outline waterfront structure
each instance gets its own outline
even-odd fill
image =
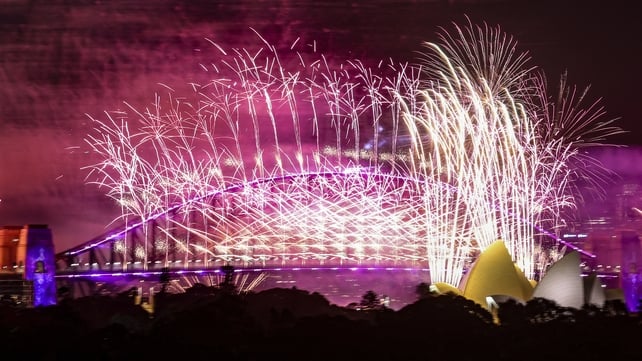
[[[13,299],[19,303],[37,306],[46,306],[56,304],[57,297],[56,293],[54,247],[51,230],[45,225],[32,224],[23,226],[5,226],[0,228],[0,291],[3,297]]]
[[[534,298],[543,298],[553,301],[563,307],[570,307],[578,309],[586,305],[594,305],[601,308],[607,299],[607,294],[599,279],[595,274],[583,275],[581,269],[581,254],[576,251],[569,252],[551,266],[539,282],[527,279],[522,270],[515,265],[503,242],[499,240],[487,248],[474,263],[468,274],[463,278],[459,287],[441,284],[432,289],[439,293],[446,293],[451,292],[472,300],[491,311],[500,304],[509,298],[523,304]]]

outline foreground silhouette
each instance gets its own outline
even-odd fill
[[[213,359],[242,360],[468,360],[476,359],[521,360],[559,359],[630,360],[642,358],[642,351],[635,343],[642,335],[640,321],[619,303],[611,302],[604,307],[564,308],[544,299],[535,299],[523,305],[512,301],[501,304],[495,318],[481,306],[460,296],[420,293],[417,301],[397,311],[381,306],[356,309],[332,305],[320,294],[297,289],[272,289],[256,293],[241,294],[198,284],[182,294],[161,294],[156,301],[156,309],[153,316],[134,304],[131,292],[115,296],[96,296],[65,300],[56,306],[26,309],[0,305],[0,344],[4,356],[15,355],[25,359],[54,359],[76,357],[92,360],[167,359],[178,357],[185,360]],[[373,292],[364,294],[364,300],[372,301]]]

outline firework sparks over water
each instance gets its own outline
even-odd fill
[[[158,96],[148,109],[131,109],[126,113],[106,113],[104,120],[94,119],[97,131],[86,140],[103,161],[89,167],[91,180],[108,189],[108,195],[121,205],[123,222],[152,218],[163,232],[153,252],[178,253],[186,260],[199,256],[204,264],[217,261],[262,265],[292,264],[313,265],[361,264],[431,267],[431,281],[457,284],[471,255],[500,238],[505,240],[516,262],[531,279],[537,268],[535,251],[540,227],[555,231],[565,210],[572,209],[577,201],[573,186],[579,144],[594,143],[602,137],[619,132],[607,122],[598,123],[603,111],[594,105],[583,113],[572,108],[573,97],[554,103],[549,100],[541,74],[528,65],[528,54],[516,52],[516,42],[496,28],[469,26],[442,33],[441,42],[426,44],[424,63],[416,66],[387,61],[371,68],[355,60],[336,65],[317,53],[297,52],[297,41],[285,57],[264,40],[258,49],[223,49],[212,41],[220,56],[202,67],[210,80],[202,84],[192,83],[191,94],[178,94],[170,89],[167,96]],[[145,265],[148,261],[147,246],[132,254]],[[551,111],[552,104],[563,104],[563,112]],[[127,255],[125,243],[120,242],[117,251]]]

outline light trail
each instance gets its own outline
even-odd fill
[[[574,109],[575,95],[551,103],[541,74],[528,65],[528,55],[515,52],[516,43],[496,28],[470,26],[466,28],[455,27],[455,35],[441,34],[442,44],[427,44],[424,64],[417,66],[390,62],[370,69],[357,60],[333,65],[322,55],[290,54],[286,61],[266,42],[257,49],[225,49],[213,42],[220,55],[208,68],[208,76],[215,75],[202,85],[192,83],[193,94],[157,96],[150,109],[105,114],[106,120],[95,119],[95,133],[87,137],[87,143],[102,161],[88,167],[90,180],[107,189],[107,194],[121,205],[124,230],[88,246],[111,242],[134,228],[145,227],[152,218],[163,231],[159,251],[180,253],[186,262],[197,253],[205,265],[212,260],[237,263],[242,267],[276,265],[356,265],[429,267],[432,281],[458,284],[469,259],[498,238],[504,239],[513,257],[529,278],[542,271],[536,246],[541,236],[554,236],[566,212],[573,209],[578,201],[574,180],[579,173],[575,161],[586,156],[577,149],[620,131],[602,120],[602,109],[594,105],[584,112]],[[150,248],[146,245],[132,257],[146,265]],[[121,244],[117,251],[127,256],[127,244]],[[555,111],[556,104],[564,104],[562,112]],[[85,251],[85,247],[72,250],[71,254]]]

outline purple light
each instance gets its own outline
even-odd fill
[[[411,268],[407,267],[403,268],[387,267],[298,267],[278,267],[274,268],[266,267],[264,268],[235,268],[233,272],[262,272],[279,271],[286,272],[291,271],[293,272],[298,271],[302,272],[309,271],[349,271],[353,272],[360,271],[370,271],[374,272],[387,271],[407,271],[429,272],[429,268]],[[146,277],[154,275],[160,275],[162,271],[139,271],[125,272],[119,271],[117,272],[98,272],[86,273],[64,274],[59,274],[54,277],[59,278],[99,277],[120,277],[137,276]],[[184,275],[189,274],[203,274],[220,273],[220,269],[209,269],[187,270],[182,269],[180,270],[170,270],[170,274]]]
[[[49,228],[44,228],[28,226],[27,231],[27,241],[24,278],[33,282],[33,302],[34,306],[44,306],[55,305],[57,301],[55,278],[55,270],[54,249],[51,231]]]
[[[81,248],[65,252],[69,255],[75,255],[86,251],[92,248],[100,246],[117,238],[120,238],[148,222],[168,214],[172,211],[201,200],[228,192],[237,191],[256,186],[262,183],[275,182],[288,179],[304,177],[327,177],[342,176],[346,174],[359,174],[365,176],[370,176],[375,175],[381,178],[393,180],[414,181],[417,180],[405,176],[382,173],[375,173],[359,168],[351,168],[343,171],[329,172],[311,172],[285,175],[276,177],[256,179],[250,182],[246,182],[229,186],[222,190],[217,190],[206,195],[195,198],[174,206],[151,216],[142,221],[137,222],[127,227],[116,233],[114,233],[99,241],[92,241],[89,245],[81,246]],[[595,258],[595,255],[581,249],[558,238],[554,235],[538,226],[530,224],[544,234],[565,245],[585,255]],[[452,185],[440,183],[450,191],[458,191]],[[205,271],[180,271],[176,274],[193,273],[199,274]],[[361,268],[351,266],[350,271],[356,271]],[[370,266],[366,268],[368,271],[377,269]],[[287,268],[275,268],[276,271],[282,270],[287,270]],[[332,266],[332,270],[339,270],[340,268]],[[253,272],[259,272],[263,269],[257,268]],[[404,268],[405,271],[410,271],[414,269],[411,268]],[[293,268],[292,271],[298,271],[300,268]],[[390,271],[394,269],[389,267],[385,270]]]

